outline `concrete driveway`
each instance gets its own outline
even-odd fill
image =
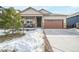
[[[79,35],[78,29],[45,29],[46,34],[49,35]]]
[[[51,45],[53,50],[55,51],[53,52],[79,52],[79,30],[77,29],[46,29],[44,30],[49,41]]]

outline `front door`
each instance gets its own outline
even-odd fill
[[[43,17],[39,16],[35,18],[37,18],[37,27],[41,27],[42,19],[42,18]]]

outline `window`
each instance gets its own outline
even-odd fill
[[[32,23],[32,19],[28,19],[27,18],[26,23]]]
[[[26,22],[26,26],[29,27],[33,27],[33,24],[32,19],[27,19]]]

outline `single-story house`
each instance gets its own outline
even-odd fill
[[[75,13],[67,17],[67,23],[66,21],[67,25],[67,28],[77,28],[75,27],[79,28],[79,12],[78,12],[76,13]]]
[[[61,29],[66,28],[67,24],[66,26],[66,19],[67,15],[61,14],[55,14],[48,11],[44,9],[38,10],[35,9],[31,7],[27,8],[24,10],[20,12],[22,13],[20,13],[24,21],[24,27],[31,27],[35,28],[39,27],[47,29]]]
[[[27,27],[37,28],[38,27],[46,29],[58,29],[71,28],[77,28],[75,27],[79,28],[79,12],[75,13],[71,15],[58,14],[52,13],[44,9],[38,10],[35,9],[31,7],[29,7],[27,8],[20,12],[20,13],[22,17],[23,22],[24,20],[24,27],[28,28]],[[2,12],[1,11],[2,7],[0,7],[0,15]]]

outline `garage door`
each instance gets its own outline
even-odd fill
[[[53,29],[51,28],[55,29],[59,29],[63,28],[63,20],[59,20],[55,19],[57,20],[45,20],[44,24],[44,28]]]

